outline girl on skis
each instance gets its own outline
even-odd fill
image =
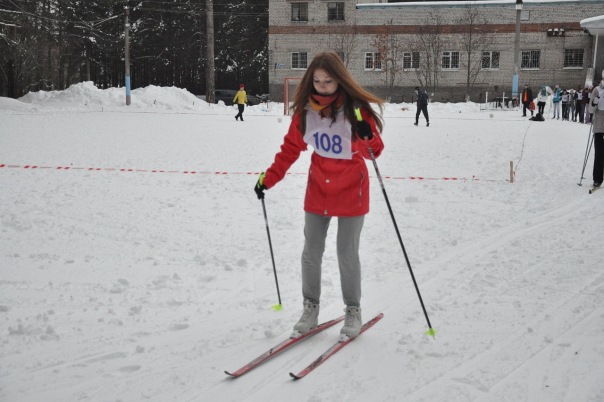
[[[360,302],[361,296],[361,269],[359,255],[360,236],[365,216],[369,210],[369,177],[365,159],[371,159],[369,147],[376,158],[380,155],[384,146],[380,136],[383,126],[381,116],[372,109],[370,103],[375,103],[382,112],[382,101],[361,87],[353,78],[335,52],[322,52],[313,59],[296,91],[292,108],[294,112],[291,123],[280,150],[276,155],[273,164],[261,175],[254,188],[259,199],[264,198],[264,190],[270,189],[283,179],[287,171],[309,145],[314,148],[311,158],[304,204],[305,218],[304,236],[305,240],[302,256],[302,281],[303,309],[302,317],[295,325],[291,336],[296,337],[306,333],[317,326],[320,300],[322,260],[327,232],[332,217],[338,217],[337,252],[343,300],[345,305],[345,323],[340,332],[343,339],[357,337],[362,325]],[[360,108],[361,120],[355,116],[355,108]]]

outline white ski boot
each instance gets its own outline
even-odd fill
[[[316,327],[318,325],[319,305],[311,302],[312,301],[304,300],[304,306],[302,315],[299,321],[295,325],[293,331],[289,337],[293,339],[305,334]]]
[[[359,335],[362,325],[361,308],[359,307],[349,306],[345,308],[345,323],[340,332],[340,342],[344,342],[350,339],[354,338]]]

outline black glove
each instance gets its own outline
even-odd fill
[[[254,185],[254,190],[259,200],[260,199],[264,199],[264,191],[268,188],[263,184],[263,180],[265,176],[265,172],[262,172],[255,186]]]
[[[358,137],[361,139],[366,139],[371,140],[373,137],[373,133],[371,127],[369,123],[363,120],[361,121],[356,121],[356,125],[355,129]]]

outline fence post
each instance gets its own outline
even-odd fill
[[[510,183],[514,183],[514,174],[513,165],[513,161],[510,161]]]

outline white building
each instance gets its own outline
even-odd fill
[[[340,54],[351,72],[360,83],[385,99],[410,101],[415,86],[427,87],[437,101],[461,101],[468,95],[475,101],[483,100],[485,92],[492,94],[512,93],[515,68],[516,21],[519,16],[519,86],[521,90],[527,82],[535,93],[543,83],[551,86],[558,84],[563,88],[576,88],[600,79],[600,73],[604,67],[604,37],[598,42],[592,34],[581,26],[581,21],[604,14],[604,0],[523,0],[521,10],[517,11],[517,0],[437,1],[415,2],[383,2],[372,0],[359,3],[355,0],[269,0],[269,85],[273,100],[283,100],[285,78],[302,76],[314,55],[325,50],[334,50]]]

